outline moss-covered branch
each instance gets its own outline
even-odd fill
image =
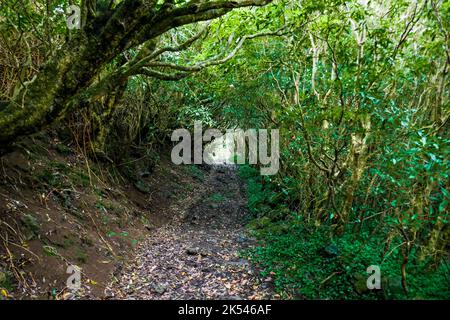
[[[107,10],[94,16],[78,33],[64,44],[42,68],[32,81],[26,83],[6,107],[0,110],[0,143],[12,142],[21,136],[37,132],[68,112],[73,104],[68,103],[75,96],[80,94],[90,86],[95,78],[104,67],[125,50],[155,38],[173,28],[195,22],[213,19],[225,14],[234,8],[265,5],[272,0],[214,1],[208,1],[197,3],[190,2],[177,8],[169,6],[157,7],[155,1],[132,0],[125,0],[112,10]]]

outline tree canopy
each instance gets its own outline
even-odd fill
[[[240,174],[247,182],[248,206],[253,216],[252,229],[267,244],[252,253],[253,258],[278,279],[276,287],[285,297],[336,298],[355,293],[348,285],[356,274],[374,260],[387,271],[387,276],[400,276],[402,292],[411,296],[448,298],[450,159],[449,120],[450,2],[441,0],[361,0],[357,1],[307,0],[22,0],[4,0],[0,6],[0,141],[4,147],[56,123],[68,123],[70,119],[90,123],[89,150],[114,162],[124,154],[119,151],[131,145],[153,145],[165,143],[172,129],[192,126],[195,119],[216,128],[280,128],[281,169],[276,176],[260,177],[251,166],[241,166]],[[68,29],[66,12],[71,4],[81,8],[80,28]],[[329,260],[316,258],[323,247],[332,252]]]

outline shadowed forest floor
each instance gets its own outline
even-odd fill
[[[238,177],[235,167],[175,166],[165,158],[148,173],[138,165],[131,170],[139,177],[134,183],[107,177],[109,171],[105,166],[90,165],[91,179],[83,173],[86,168],[84,159],[76,153],[60,153],[57,140],[52,143],[47,135],[23,146],[28,152],[17,150],[2,158],[3,178],[0,188],[0,209],[3,214],[0,226],[0,235],[4,236],[8,230],[12,230],[7,243],[0,247],[0,274],[9,299],[31,298],[58,299],[214,299],[260,299],[273,297],[271,278],[260,279],[258,270],[242,257],[242,251],[255,244],[245,226],[248,222],[244,184]],[[75,265],[82,269],[80,290],[74,292],[67,287],[69,265]],[[53,148],[45,149],[40,145],[50,143]],[[9,265],[15,273],[7,271]]]
[[[139,245],[134,261],[115,272],[115,281],[108,286],[106,293],[108,298],[131,299],[260,299],[272,297],[270,278],[260,279],[248,261],[240,257],[240,251],[253,244],[246,231],[244,225],[246,212],[242,186],[233,167],[213,167],[206,173],[202,185],[196,187],[186,199],[170,206],[169,210],[173,212],[173,220],[164,226],[153,231],[146,241]]]

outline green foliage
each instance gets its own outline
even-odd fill
[[[69,188],[72,186],[80,186],[85,187],[89,186],[90,182],[89,176],[85,173],[83,169],[71,167],[70,164],[60,162],[52,161],[48,163],[43,169],[37,173],[36,177],[39,181],[44,183],[49,187],[55,189]]]
[[[108,231],[107,234],[108,237],[128,237],[128,232],[124,231],[117,232],[113,231]]]
[[[77,248],[77,250],[75,254],[75,257],[78,262],[82,264],[84,264],[88,262],[88,256],[86,252],[82,249],[81,248]]]
[[[59,153],[63,155],[67,155],[72,153],[72,149],[69,147],[61,143],[58,143],[55,148]]]
[[[449,271],[447,267],[450,245],[450,175],[449,86],[448,77],[450,4],[445,1],[388,1],[279,0],[257,10],[232,10],[227,15],[212,21],[206,33],[182,51],[170,50],[150,62],[157,66],[152,71],[182,73],[191,66],[235,53],[234,58],[211,66],[179,81],[168,82],[133,73],[118,86],[115,82],[99,100],[89,104],[92,110],[78,115],[86,125],[80,125],[80,136],[93,136],[100,141],[101,150],[95,154],[116,163],[122,174],[142,192],[150,192],[142,177],[150,173],[158,159],[159,146],[168,142],[173,128],[192,128],[195,121],[201,121],[204,127],[229,128],[280,128],[281,169],[276,176],[261,177],[256,167],[240,166],[239,176],[247,182],[247,196],[250,219],[249,227],[263,243],[250,254],[275,279],[276,289],[286,297],[369,299],[426,298],[449,299]],[[51,56],[72,34],[66,34],[63,15],[57,13],[68,6],[68,1],[22,1],[22,9],[16,10],[12,0],[0,7],[0,51],[5,57],[4,74],[17,74],[0,93],[1,100],[15,95],[20,84],[33,77],[43,56]],[[37,178],[56,194],[67,208],[71,208],[71,195],[60,190],[89,185],[89,177],[66,164],[54,162],[37,172]],[[105,63],[95,78],[102,79],[116,71],[124,71],[143,50],[149,43],[135,45]],[[199,25],[189,25],[161,34],[155,48],[178,46],[198,31]],[[384,289],[380,292],[368,292],[364,284],[368,265],[380,265],[384,278]],[[284,31],[276,35],[249,38],[239,51],[233,52],[242,37],[280,29]],[[203,181],[207,176],[198,166],[191,165],[186,168],[193,178]],[[225,195],[213,194],[206,200],[214,203],[224,201]],[[69,151],[65,145],[59,143],[55,149],[66,156]],[[9,65],[24,65],[24,70],[5,70]],[[97,208],[105,214],[108,210],[102,201]],[[158,0],[155,10],[162,9],[163,2]],[[17,47],[24,58],[11,49]],[[175,1],[176,7],[186,2]],[[75,85],[72,91],[83,90]],[[121,236],[111,231],[110,236]]]
[[[248,42],[235,59],[200,74],[190,83],[190,89],[200,95],[213,95],[223,106],[218,114],[214,104],[208,106],[221,126],[247,128],[280,128],[281,169],[275,177],[260,177],[257,168],[241,165],[240,176],[247,181],[247,200],[252,219],[249,226],[264,243],[253,256],[270,272],[276,272],[277,288],[289,297],[304,296],[311,298],[448,298],[448,257],[450,238],[449,196],[450,140],[448,127],[449,111],[449,87],[446,72],[448,65],[448,5],[419,1],[416,12],[412,3],[402,1],[361,3],[357,2],[305,1],[299,6],[289,1],[279,1],[256,13],[256,23],[233,28],[238,18],[245,22],[248,13],[234,12],[229,20],[213,26],[226,38],[235,33],[276,27],[282,20],[306,25],[289,31],[286,36]],[[385,276],[385,291],[377,293],[367,293],[361,275],[366,276],[365,269],[372,264],[380,265]],[[331,263],[317,252],[331,246],[337,248],[339,259]],[[415,30],[405,30],[404,21],[412,21]],[[408,294],[404,292],[402,281],[406,283]],[[298,275],[290,267],[300,270]]]
[[[21,220],[25,227],[35,235],[37,235],[40,229],[40,226],[37,220],[33,215],[29,214],[24,214]]]
[[[12,291],[14,287],[14,279],[13,275],[9,272],[3,272],[0,268],[0,290],[3,289],[7,290],[8,291]],[[1,295],[0,300],[4,298]]]
[[[333,231],[330,226],[316,226],[308,224],[303,215],[293,214],[287,219],[276,221],[264,215],[251,221],[248,226],[252,232],[260,241],[260,245],[247,252],[247,256],[263,268],[263,276],[273,276],[276,290],[285,298],[330,299],[446,299],[450,298],[448,261],[443,260],[436,268],[430,268],[430,261],[421,261],[415,257],[407,269],[408,275],[409,293],[405,294],[401,282],[400,264],[402,259],[399,252],[400,237],[392,242],[392,249],[388,251],[386,246],[379,244],[384,242],[382,234],[373,235],[366,231],[356,234],[350,230],[338,237],[331,237]],[[262,196],[262,189],[276,190],[278,187],[267,183],[264,189],[258,179],[258,172],[247,166],[242,166],[239,174],[247,179],[247,190],[251,196],[256,184],[259,185],[257,201],[251,198],[247,199],[249,208],[256,216],[265,202],[273,206],[269,198]],[[367,275],[366,270],[369,265],[380,266],[382,278],[382,290],[369,291],[366,286]],[[274,210],[282,210],[282,203]]]
[[[205,175],[204,171],[201,170],[198,166],[194,165],[188,165],[187,164],[186,169],[190,175],[199,180],[202,181],[205,179]]]
[[[52,246],[48,245],[44,245],[43,247],[43,251],[45,255],[50,256],[59,256],[59,254],[56,248]]]
[[[207,197],[206,201],[219,203],[224,201],[226,199],[225,196],[219,193],[214,193]]]

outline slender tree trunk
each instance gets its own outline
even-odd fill
[[[367,141],[370,135],[370,129],[371,125],[370,118],[368,117],[362,121],[362,125],[365,130],[365,134],[352,134],[352,143],[350,155],[351,161],[350,167],[352,172],[349,185],[347,189],[346,194],[342,208],[340,218],[342,223],[346,223],[353,203],[354,195],[365,169],[367,157],[367,153],[368,149]]]

